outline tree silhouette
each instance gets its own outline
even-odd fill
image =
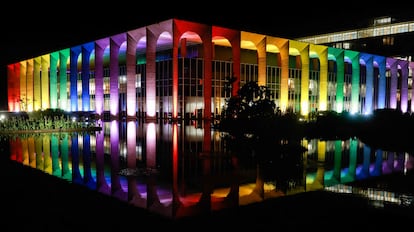
[[[273,181],[277,182],[277,188],[286,193],[290,183],[298,183],[301,181],[303,170],[302,154],[304,149],[296,138],[301,136],[297,127],[297,119],[290,114],[281,115],[276,106],[275,102],[270,98],[271,94],[267,87],[258,85],[254,80],[243,85],[237,93],[238,94],[227,99],[225,107],[222,111],[220,126],[221,131],[226,132],[224,138],[228,149],[236,154],[241,164],[255,162],[258,168],[258,178],[268,181]],[[290,141],[285,144],[280,141]]]
[[[231,136],[240,138],[247,136],[257,141],[262,141],[280,139],[295,139],[303,137],[303,125],[298,123],[297,115],[290,113],[281,114],[275,103],[271,98],[271,93],[267,87],[258,85],[256,81],[250,81],[243,85],[239,90],[236,95],[226,99],[226,103],[222,111],[221,119],[218,125],[219,129],[224,132],[228,132]]]
[[[270,99],[270,92],[266,86],[259,86],[256,81],[251,81],[242,86],[238,92],[239,95],[233,96],[226,100],[226,104],[224,109],[222,112],[222,118],[225,119],[262,119],[264,118],[275,117],[276,107],[275,102]]]
[[[225,82],[223,90],[224,92],[224,96],[227,97],[231,97],[232,95],[233,86],[234,82],[238,79],[233,75],[231,76],[229,76],[225,77]]]

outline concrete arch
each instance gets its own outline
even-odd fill
[[[409,62],[404,60],[399,60],[398,63],[398,67],[400,74],[401,79],[400,80],[400,94],[399,99],[400,101],[399,106],[402,112],[404,113],[408,111],[408,86],[409,66]]]
[[[188,31],[192,31],[200,36],[202,44],[203,53],[204,79],[203,85],[204,101],[204,113],[203,117],[207,119],[211,119],[211,98],[212,94],[211,92],[212,82],[211,78],[212,74],[212,26],[196,23],[174,19],[172,24],[173,28],[173,92],[172,96],[173,102],[173,110],[172,115],[173,119],[177,119],[178,115],[178,53],[179,41],[184,33]]]
[[[100,116],[102,116],[104,111],[104,68],[105,54],[105,50],[109,45],[109,38],[106,38],[95,41],[95,50],[94,48],[95,53],[94,58],[95,56],[95,112]]]
[[[126,77],[127,81],[126,86],[126,114],[127,118],[135,119],[138,109],[136,97],[136,83],[137,79],[136,75],[136,65],[138,62],[138,55],[140,50],[144,50],[146,47],[146,32],[145,28],[140,28],[135,30],[127,32],[126,62]]]
[[[414,95],[414,88],[412,88],[413,84],[411,82],[411,95],[410,93],[411,99],[409,99],[411,102],[410,108],[410,112],[413,112],[414,108],[414,99],[413,101]],[[414,62],[409,62],[408,67],[409,65],[409,73],[412,73],[410,74],[414,73]]]
[[[148,26],[146,30],[146,37],[147,41],[146,46],[146,92],[146,116],[151,120],[156,118],[157,101],[156,98],[156,71],[155,67],[157,50],[158,40],[165,46],[173,47],[173,32],[172,21],[168,21],[168,23],[164,22],[165,23],[156,24]],[[173,94],[174,92],[174,88],[177,88],[176,96],[172,98],[172,102],[177,104],[178,98],[178,71],[177,73],[177,77],[172,79],[177,79],[175,85],[173,80]],[[176,55],[178,56],[178,43],[177,46],[177,51]],[[177,68],[178,66],[178,59],[177,61]]]
[[[90,72],[91,68],[90,67],[91,55],[93,52],[94,48],[94,44],[95,43],[91,42],[82,45],[82,72],[81,76],[82,82],[82,93],[81,97],[82,101],[82,111],[90,111],[90,90],[89,86],[90,78]]]
[[[233,72],[233,76],[237,79],[233,83],[232,92],[232,96],[236,96],[237,92],[240,87],[240,66],[241,34],[239,31],[225,28],[221,27],[213,26],[212,29],[212,43],[215,44],[226,46],[226,41],[230,42],[227,46],[230,46],[232,49]]]
[[[344,108],[344,90],[343,92],[344,86],[345,71],[344,68],[344,50],[342,49],[332,48],[328,48],[328,57],[331,61],[331,59],[335,61],[336,69],[336,98],[335,102],[336,106],[334,110],[337,112],[342,112]]]
[[[345,61],[347,60],[351,62],[352,67],[351,88],[351,96],[350,109],[349,109],[351,114],[359,112],[359,100],[360,80],[360,75],[359,77],[360,72],[359,53],[359,52],[352,51],[348,50],[345,50]]]
[[[320,74],[319,79],[319,110],[323,111],[327,110],[328,88],[328,46],[316,45],[311,44],[309,50],[310,50],[310,54],[314,53],[315,55],[319,60],[319,70]]]
[[[365,103],[363,107],[362,112],[364,114],[370,114],[373,112],[374,106],[374,58],[372,54],[362,53],[360,55],[360,61],[361,65],[365,66],[366,72],[366,78],[364,89],[365,87]]]
[[[388,107],[392,109],[397,109],[397,94],[398,74],[398,63],[397,59],[388,57],[386,60],[387,68],[390,74],[390,86],[388,99],[389,103]]]
[[[280,108],[282,112],[286,112],[286,111],[288,104],[288,90],[289,68],[289,41],[290,40],[281,38],[273,37],[267,37],[268,48],[267,49],[268,52],[272,52],[279,53],[279,65],[281,69],[281,73],[280,88],[281,88],[280,95]],[[270,45],[274,45],[274,49],[271,49]]]
[[[120,49],[122,45],[126,40],[126,33],[123,33],[110,37],[110,63],[109,67],[110,71],[110,81],[109,79],[110,85],[110,116],[114,118],[119,117],[120,110],[119,103],[119,87],[118,89],[119,81],[119,77],[120,55]]]
[[[58,51],[59,55],[58,62],[58,66],[59,78],[58,76],[59,82],[59,88],[58,104],[59,108],[66,111],[67,110],[69,105],[68,102],[68,92],[67,87],[68,83],[67,76],[67,70],[69,69],[70,65],[70,58],[69,60],[70,54],[70,49],[68,48]]]
[[[302,72],[301,81],[300,109],[301,116],[302,115],[307,115],[309,112],[309,44],[307,43],[291,40],[290,41],[290,47],[289,54],[294,55],[300,55],[301,67]]]
[[[267,44],[266,40],[266,36],[264,35],[242,31],[241,34],[241,48],[244,49],[256,50],[257,52],[258,75],[258,78],[257,83],[261,86],[266,85],[266,44]]]
[[[21,63],[14,63],[16,64],[11,64],[7,66],[8,74],[7,80],[8,82],[8,107],[9,111],[19,111],[20,107],[21,96],[20,89],[20,69]]]
[[[77,81],[78,69],[79,69],[78,65],[82,49],[81,46],[75,46],[70,49],[70,84],[70,111],[78,111],[78,105],[77,92],[78,94]]]
[[[59,60],[59,52],[54,52],[50,53],[50,65],[49,70],[50,88],[49,92],[50,102],[50,108],[55,109],[58,107],[57,85],[57,76],[58,70],[57,68]]]
[[[385,108],[386,104],[386,58],[382,56],[375,55],[374,58],[374,65],[376,65],[377,66],[379,71],[378,75],[379,80],[378,81],[377,91],[378,93],[378,97],[376,109],[381,109]]]

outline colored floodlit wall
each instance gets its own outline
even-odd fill
[[[193,113],[203,107],[202,117],[211,118],[216,109],[222,109],[223,99],[217,99],[217,94],[212,92],[217,82],[211,78],[217,75],[213,65],[216,51],[219,47],[230,47],[231,51],[227,60],[231,60],[233,74],[236,80],[233,84],[232,95],[236,95],[242,81],[241,77],[251,77],[239,68],[246,59],[255,66],[255,73],[250,75],[261,85],[269,84],[268,64],[270,59],[272,64],[277,66],[278,74],[277,92],[275,102],[283,113],[292,105],[296,113],[307,116],[311,110],[330,110],[369,114],[376,109],[386,108],[399,109],[405,112],[414,108],[407,105],[410,101],[409,70],[413,68],[412,62],[397,59],[297,41],[196,23],[174,19],[163,22],[58,51],[8,65],[8,111],[29,111],[56,108],[71,111],[88,111],[93,110],[100,116],[108,109],[111,116],[117,117],[124,110],[128,117],[135,117],[139,110],[150,118],[156,117],[158,112],[169,112],[172,118],[178,118],[180,114]],[[184,94],[184,84],[179,73],[182,68],[177,60],[195,52],[189,49],[194,44],[199,45],[198,57],[202,59],[202,73],[198,82],[202,89],[196,108],[187,109],[190,101]],[[160,74],[157,68],[159,49],[169,45],[171,64],[167,74],[171,81],[171,88],[168,92],[168,98],[160,98],[158,78]],[[139,58],[144,63],[146,72],[139,74],[145,82],[145,92],[140,94],[143,99],[138,100],[137,66]],[[291,95],[290,77],[300,81],[293,92],[295,96]],[[315,79],[310,80],[310,71],[318,73],[318,86],[314,88]],[[247,51],[257,57],[242,57],[246,52],[241,51]],[[119,75],[126,76],[127,81],[120,83]],[[300,70],[300,76],[294,76],[292,69]],[[331,83],[331,72],[335,72],[335,83]],[[334,68],[329,69],[328,62],[334,62]],[[125,85],[125,89],[120,90],[121,83]],[[361,79],[361,72],[365,73],[365,77]],[[127,70],[122,71],[123,64]],[[345,68],[349,63],[351,68]],[[317,62],[310,61],[317,58]],[[310,93],[314,89],[318,91]],[[163,42],[168,41],[168,45]]]
[[[33,68],[34,68],[33,73],[34,73],[33,78],[33,97],[34,111],[37,111],[41,109],[41,64],[41,57],[36,57],[35,59],[34,57]]]
[[[50,69],[49,73],[50,77],[50,108],[55,109],[59,108],[58,107],[58,95],[57,97],[58,91],[58,87],[57,85],[58,81],[57,77],[58,69],[57,69],[59,58],[59,54],[58,52],[54,52],[50,54]]]
[[[48,55],[44,55],[42,56],[41,57],[41,85],[40,102],[41,109],[46,109],[50,108],[50,103],[49,98],[50,94],[49,89],[50,83],[49,76],[50,56]]]

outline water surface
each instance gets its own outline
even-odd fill
[[[405,175],[411,172],[414,162],[413,156],[409,153],[372,149],[367,145],[355,138],[340,140],[303,139],[299,141],[275,141],[275,145],[266,150],[252,149],[251,145],[227,140],[224,134],[199,121],[179,122],[161,122],[145,123],[137,121],[114,121],[96,122],[104,129],[100,131],[86,132],[21,134],[8,137],[10,159],[46,173],[123,201],[127,203],[170,218],[181,218],[250,204],[301,193],[320,190],[360,195],[368,198],[374,207],[386,207],[390,205],[401,207],[413,207],[412,193],[403,188],[391,188],[389,184],[379,184],[375,181],[391,175]],[[280,149],[281,144],[287,149]]]

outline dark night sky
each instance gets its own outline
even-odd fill
[[[291,7],[286,10],[270,10],[273,6],[265,6],[266,10],[260,13],[247,5],[242,5],[248,9],[233,9],[222,6],[201,7],[203,13],[189,13],[192,8],[183,8],[182,13],[178,10],[174,10],[174,13],[161,13],[171,8],[165,6],[160,11],[152,10],[145,10],[132,6],[123,5],[123,8],[115,5],[93,11],[94,7],[87,7],[83,10],[71,8],[60,13],[49,13],[60,9],[47,8],[49,16],[42,12],[47,11],[39,9],[33,10],[29,5],[25,9],[19,9],[22,14],[1,14],[0,23],[2,41],[0,45],[0,110],[7,110],[7,75],[6,68],[7,64],[34,57],[44,54],[120,33],[172,18],[176,18],[264,34],[285,38],[295,38],[307,35],[357,28],[366,26],[373,18],[387,15],[395,17],[401,21],[414,20],[414,11],[409,7],[392,8],[388,7],[371,9],[359,8],[344,10],[335,13],[336,8],[324,6],[320,9],[314,6],[305,6],[299,9]],[[111,11],[117,11],[111,16],[104,16]],[[194,9],[200,7],[193,2]],[[20,6],[9,7],[14,10]],[[87,16],[84,18],[79,16],[83,14]],[[287,17],[286,14],[295,15]],[[55,18],[49,17],[54,14]],[[325,16],[314,16],[318,14]]]

